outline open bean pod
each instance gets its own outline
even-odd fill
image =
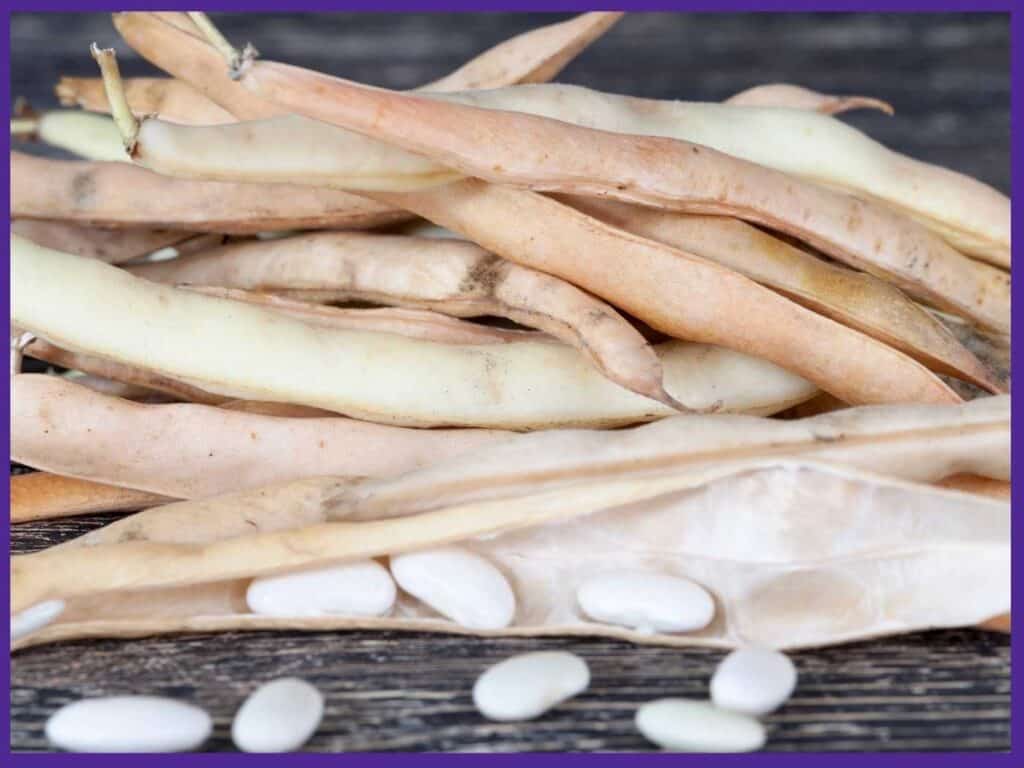
[[[815,463],[754,461],[710,468],[700,477],[691,472],[592,482],[510,499],[457,506],[395,520],[306,524],[317,503],[307,502],[305,515],[290,516],[300,527],[197,542],[179,529],[172,540],[66,546],[12,560],[12,608],[17,613],[45,600],[64,599],[67,609],[52,625],[23,640],[21,645],[76,637],[137,636],[166,632],[272,628],[335,629],[365,627],[503,635],[602,635],[646,643],[731,647],[750,644],[795,648],[831,644],[930,627],[971,625],[1009,612],[1009,512],[1007,503]],[[445,548],[453,545],[498,569],[515,600],[506,624],[483,631],[444,617],[409,592],[421,592],[415,577],[401,579],[403,593],[386,617],[270,617],[249,612],[244,597],[251,578]],[[667,633],[596,621],[581,612],[576,590],[589,579],[624,571],[681,577],[703,586],[715,599],[711,624],[691,632]],[[458,600],[486,600],[490,589],[473,580],[447,584]]]

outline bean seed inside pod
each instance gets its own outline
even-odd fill
[[[465,627],[475,629],[498,629],[508,626],[515,616],[516,602],[512,589],[502,573],[489,561],[465,549],[457,547],[444,547],[391,557],[390,565],[392,574],[401,588],[453,621]]]
[[[246,601],[251,611],[264,615],[291,617],[313,617],[331,615],[354,616],[380,616],[390,611],[396,596],[396,587],[387,569],[375,561],[369,560],[339,566],[254,579],[246,591]]]
[[[39,630],[56,620],[64,610],[65,604],[63,600],[48,600],[32,606],[11,617],[10,638],[12,642]]]
[[[714,616],[715,607],[713,599],[703,587],[687,579],[651,571],[633,570],[618,570],[598,574],[583,581],[577,589],[577,600],[582,611],[589,618],[599,622],[624,626],[647,632],[683,632],[699,630],[708,625]]]
[[[478,710],[489,719],[497,721],[520,721],[534,718],[586,689],[590,680],[589,668],[582,658],[566,651],[542,651],[513,656],[487,669],[477,680],[473,689],[473,700]]]

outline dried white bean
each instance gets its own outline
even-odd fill
[[[581,609],[586,616],[598,622],[625,626],[648,632],[682,632],[698,630],[708,625],[714,616],[714,601],[703,587],[687,579],[649,571],[631,570],[605,572],[589,578],[577,588],[577,600]]]
[[[45,732],[49,742],[66,751],[136,753],[145,752],[180,752],[194,750],[204,743],[212,730],[212,720],[205,711],[195,706],[165,698],[152,696],[116,696],[81,700],[64,706],[50,717],[46,724]]]
[[[390,561],[391,572],[400,587],[446,617],[465,627],[475,629],[498,629],[508,626],[514,618],[516,606],[515,596],[510,585],[501,572],[487,560],[467,550],[456,547],[444,547],[395,556]]]
[[[513,656],[487,669],[477,680],[473,689],[473,700],[478,710],[489,719],[497,721],[520,721],[535,718],[560,703],[581,693],[589,685],[590,675],[586,662],[574,654],[563,651],[542,651]]]
[[[684,752],[745,752],[757,750],[763,746],[766,738],[764,726],[756,720],[745,715],[718,709],[708,702],[673,698],[667,698],[650,702],[640,707],[635,718],[636,726],[647,739],[666,750]]]
[[[771,649],[751,647],[736,650],[725,657],[715,670],[710,685],[712,702],[720,708],[756,716],[767,714],[776,710],[791,696],[797,681],[796,667],[786,655]]]
[[[368,560],[334,567],[304,571],[277,576],[253,579],[246,591],[246,601],[251,611],[264,615],[288,617],[315,617],[329,615],[360,616],[379,616],[387,613],[395,602],[396,587],[387,569],[375,561]]]
[[[11,642],[35,632],[54,621],[64,610],[65,606],[64,600],[48,600],[32,606],[11,617],[10,636]]]
[[[148,263],[153,263],[171,260],[179,256],[179,250],[171,245],[157,250],[147,255],[144,260]]]
[[[281,678],[262,685],[248,697],[236,714],[232,726],[232,738],[236,746],[244,752],[263,753],[277,753],[294,751],[306,743],[320,724],[324,709],[324,698],[317,689],[306,681],[296,678]]]

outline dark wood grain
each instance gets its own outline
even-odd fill
[[[706,697],[708,678],[721,653],[643,648],[601,640],[479,640],[423,634],[268,632],[71,643],[25,650],[12,659],[12,749],[45,750],[44,719],[63,703],[84,696],[119,693],[159,693],[193,701],[211,710],[217,725],[210,749],[229,749],[229,720],[245,694],[261,681],[282,675],[304,676],[326,692],[327,716],[310,750],[639,750],[647,747],[631,723],[636,705],[663,695]],[[966,172],[1009,193],[1009,27],[1006,15],[797,15],[637,14],[629,17],[567,69],[561,79],[605,90],[651,97],[719,100],[754,84],[786,80],[828,92],[869,94],[893,102],[896,118],[862,112],[846,118],[892,148]],[[771,750],[1006,750],[1009,745],[1009,640],[1004,636],[976,631],[942,631],[795,654],[802,679],[795,698],[769,721]],[[539,14],[407,15],[287,15],[218,17],[231,39],[254,41],[265,55],[376,84],[405,88],[436,78],[490,45],[555,18]],[[568,648],[587,658],[594,682],[587,693],[528,726],[486,723],[474,712],[469,695],[474,677],[488,664],[510,654],[538,648]],[[87,43],[111,44],[117,38],[107,18],[99,15],[15,14],[12,18],[12,95],[24,95],[39,107],[55,106],[51,88],[59,75],[94,75]],[[69,538],[112,519],[92,517],[12,527],[12,551],[29,552]],[[153,70],[119,47],[127,75],[153,74]]]
[[[577,751],[649,749],[632,724],[636,707],[659,696],[706,698],[708,681],[720,652],[642,648],[602,640],[486,640],[392,633],[305,634],[276,632],[208,636],[192,635],[141,640],[76,642],[25,650],[14,658],[12,690],[12,747],[27,750],[44,749],[43,722],[57,707],[83,696],[137,693],[165,695],[197,703],[210,711],[217,726],[208,750],[230,749],[229,722],[246,694],[261,682],[281,676],[299,676],[316,685],[326,695],[326,717],[309,750]],[[1009,644],[1004,637],[977,632],[940,632],[795,654],[801,680],[796,695],[782,711],[768,718],[771,750],[1004,750],[1009,742]],[[593,682],[588,692],[528,724],[488,723],[474,710],[470,694],[473,680],[486,666],[512,654],[540,648],[571,650],[588,660]]]

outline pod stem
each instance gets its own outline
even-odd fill
[[[93,57],[99,65],[107,98],[115,124],[121,134],[126,151],[132,157],[139,131],[140,123],[132,112],[127,100],[114,48],[100,49],[94,42],[90,49]]]
[[[228,65],[230,77],[234,80],[240,79],[245,67],[258,53],[252,45],[247,43],[241,51],[230,43],[222,33],[204,12],[188,12],[188,15],[197,28],[201,31],[208,41],[220,54]]]

